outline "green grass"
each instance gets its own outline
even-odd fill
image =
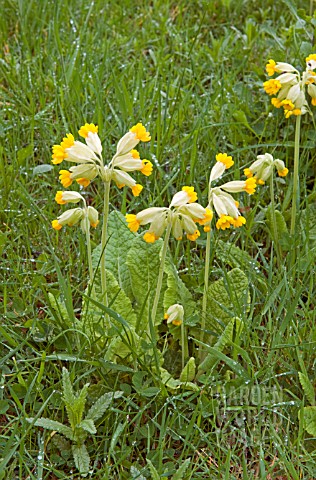
[[[231,242],[253,258],[244,268],[250,287],[250,309],[236,306],[234,313],[244,321],[244,328],[235,344],[226,348],[216,364],[199,382],[197,391],[171,390],[163,385],[156,370],[147,365],[139,351],[133,364],[110,365],[104,361],[107,344],[100,350],[76,324],[88,278],[84,237],[77,227],[55,233],[49,224],[61,211],[53,199],[58,188],[57,168],[42,174],[33,173],[36,166],[50,163],[52,145],[60,142],[64,133],[77,131],[86,121],[98,124],[106,158],[112,158],[117,140],[134,124],[141,120],[152,134],[152,142],[140,146],[141,155],[155,163],[155,173],[144,182],[144,192],[136,198],[115,188],[111,192],[111,209],[134,213],[148,206],[165,206],[182,186],[194,184],[201,204],[206,205],[208,176],[217,152],[226,152],[234,157],[233,174],[225,173],[224,180],[239,179],[258,154],[267,151],[284,160],[291,173],[284,181],[277,181],[275,203],[289,225],[290,217],[294,139],[294,120],[285,120],[281,111],[273,110],[262,88],[265,62],[271,58],[303,68],[306,55],[315,52],[315,18],[308,17],[310,3],[302,0],[299,11],[294,2],[250,1],[119,1],[3,0],[0,21],[1,48],[0,71],[0,183],[1,187],[0,230],[0,311],[1,367],[0,410],[0,479],[79,479],[70,453],[59,436],[28,424],[25,418],[37,416],[67,422],[67,415],[60,397],[62,365],[68,368],[76,389],[89,382],[88,405],[105,392],[122,389],[124,396],[115,401],[98,425],[97,434],[86,441],[91,458],[91,479],[151,478],[146,458],[151,460],[162,478],[171,478],[187,458],[192,458],[185,479],[316,479],[316,440],[299,425],[298,412],[308,404],[297,373],[304,372],[315,387],[315,227],[315,124],[307,114],[302,119],[300,162],[300,201],[299,234],[296,239],[281,238],[283,260],[278,267],[266,213],[270,200],[268,186],[259,189],[254,196],[240,200],[248,225],[237,231],[213,232],[210,282],[227,276],[235,261],[219,254],[219,240]],[[171,253],[182,279],[195,296],[203,290],[205,235],[195,244],[171,241]],[[176,374],[179,370],[176,346],[162,329],[162,338],[166,340],[165,368]],[[70,323],[52,306],[48,293],[66,298]],[[102,211],[102,191],[97,180],[89,189],[89,198],[97,210]],[[100,244],[100,228],[92,236],[93,246]],[[288,260],[295,246],[298,254],[294,265]],[[136,371],[146,372],[140,388]],[[158,389],[151,397],[144,388]],[[220,334],[225,326],[215,320]]]

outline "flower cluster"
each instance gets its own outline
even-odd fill
[[[235,193],[244,191],[250,194],[254,194],[256,187],[256,178],[249,178],[245,181],[233,181],[222,184],[220,187],[211,187],[212,182],[218,179],[223,174],[225,170],[231,167],[234,163],[231,156],[229,156],[225,153],[220,153],[216,155],[216,163],[212,168],[209,181],[209,201],[207,209],[208,211],[212,212],[214,208],[219,218],[216,224],[216,228],[224,230],[231,226],[236,227],[240,227],[247,222],[238,209],[239,204],[234,199],[230,193]],[[210,231],[210,220],[209,222],[205,222],[204,231]]]
[[[280,75],[263,83],[264,90],[270,95],[275,95],[270,102],[277,108],[283,107],[286,119],[293,115],[301,115],[306,113],[309,109],[305,94],[305,90],[307,85],[307,91],[311,98],[312,105],[316,107],[316,74],[314,70],[316,67],[316,54],[311,54],[306,59],[306,69],[302,74],[290,64],[282,62],[276,62],[270,59],[266,66],[266,70],[269,76],[273,76],[276,73]]]
[[[87,231],[87,220],[92,227],[96,228],[99,222],[98,217],[98,211],[91,206],[87,206],[84,197],[77,192],[69,191],[58,191],[55,197],[56,202],[60,205],[63,205],[69,203],[77,203],[83,200],[84,208],[76,208],[67,210],[55,220],[52,221],[52,226],[55,230],[59,230],[66,225],[71,226],[75,225],[81,220],[81,227],[84,233],[88,232]]]
[[[102,158],[102,146],[101,141],[98,135],[98,126],[86,123],[78,132],[80,136],[84,138],[85,142],[75,141],[74,136],[70,133],[66,135],[60,145],[53,145],[52,164],[59,164],[64,160],[75,163],[69,170],[60,170],[59,175],[60,180],[63,186],[67,188],[75,181],[79,184],[85,187],[99,175],[104,182],[109,182],[113,180],[119,188],[126,186],[130,187],[134,196],[138,196],[143,188],[130,176],[128,172],[139,171],[148,177],[152,171],[152,163],[146,159],[141,160],[138,151],[134,149],[140,141],[145,142],[149,141],[151,138],[145,127],[140,123],[131,128],[120,140],[117,146],[116,153],[109,164],[105,165]]]
[[[154,207],[148,208],[136,214],[127,214],[126,219],[129,229],[133,232],[137,232],[140,226],[150,224],[150,227],[143,237],[146,242],[152,243],[159,239],[163,234],[169,224],[173,235],[177,240],[181,240],[184,232],[189,240],[194,241],[201,235],[196,224],[204,225],[210,222],[212,218],[212,212],[208,209],[206,209],[196,202],[197,196],[194,187],[184,186],[181,191],[177,192],[173,197],[169,207]]]
[[[284,177],[288,174],[288,170],[285,166],[284,162],[278,159],[274,159],[272,155],[266,152],[265,154],[257,156],[257,160],[251,164],[248,168],[244,169],[244,173],[246,177],[250,178],[254,177],[259,185],[264,185],[266,180],[268,180],[272,174],[275,166],[279,176]]]

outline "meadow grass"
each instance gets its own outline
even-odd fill
[[[218,355],[217,363],[198,383],[197,391],[168,390],[154,370],[147,367],[138,351],[132,365],[106,363],[102,350],[95,350],[89,337],[76,327],[88,278],[85,242],[78,228],[56,233],[49,224],[59,212],[53,196],[59,187],[56,168],[40,172],[36,166],[50,164],[52,147],[69,131],[76,132],[86,121],[97,123],[105,151],[110,160],[116,141],[133,125],[141,120],[151,133],[152,141],[141,146],[139,151],[153,162],[155,171],[138,198],[114,188],[109,209],[133,213],[149,206],[165,206],[182,186],[194,184],[201,204],[206,205],[208,176],[217,152],[224,151],[233,156],[235,181],[258,155],[267,151],[284,161],[291,172],[286,179],[275,181],[275,205],[289,225],[291,198],[295,122],[272,107],[261,86],[266,79],[264,67],[269,57],[303,67],[306,55],[315,52],[315,18],[309,16],[311,2],[284,0],[276,6],[271,0],[171,1],[166,0],[140,1],[3,0],[0,21],[1,46],[0,177],[1,193],[0,226],[1,277],[0,296],[1,379],[0,398],[0,479],[55,479],[80,478],[64,438],[27,423],[27,417],[43,417],[67,423],[67,415],[60,396],[62,367],[67,366],[76,390],[89,382],[88,405],[105,392],[124,391],[124,395],[115,401],[86,443],[91,459],[90,479],[132,479],[154,478],[146,459],[151,460],[161,478],[171,478],[188,457],[192,461],[182,478],[191,479],[309,479],[316,478],[315,439],[302,428],[297,415],[308,402],[297,373],[303,372],[315,386],[315,226],[315,124],[308,114],[302,117],[300,160],[300,204],[297,233],[293,239],[279,229],[275,239],[267,210],[271,200],[268,186],[258,189],[254,196],[243,199],[242,207],[247,223],[243,230],[213,233],[212,240],[210,281],[226,278],[235,263],[234,255],[219,255],[220,245],[232,243],[253,260],[243,265],[250,291],[250,306],[234,313],[244,321],[244,328],[235,344]],[[195,244],[170,242],[170,252],[183,282],[192,292],[203,293],[205,234]],[[52,305],[49,295],[64,297],[71,324]],[[91,200],[98,210],[102,209],[102,194],[93,183],[90,188]],[[164,362],[172,373],[179,368],[171,345]],[[100,243],[100,229],[91,236],[94,247]],[[276,256],[276,243],[281,243],[281,260]],[[232,177],[225,173],[225,182]]]

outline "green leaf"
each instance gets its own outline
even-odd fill
[[[32,155],[33,155],[34,148],[32,144],[29,145],[23,148],[18,151],[17,156],[18,163],[20,166],[24,166],[25,164],[25,160]]]
[[[134,328],[137,322],[137,318],[130,299],[129,298],[120,287],[112,272],[107,270],[106,273],[107,288],[108,294],[108,303],[109,307],[126,320],[126,325]],[[83,304],[84,317],[83,322],[88,334],[91,333],[93,339],[95,335],[108,336],[115,335],[123,330],[122,323],[118,322],[111,316],[111,320],[115,326],[115,328],[112,333],[105,329],[104,325],[99,320],[104,318],[104,311],[96,306],[89,298],[85,298]],[[101,293],[101,280],[100,271],[98,271],[94,281],[95,293],[95,300],[102,304]],[[88,293],[89,289],[85,291]]]
[[[103,394],[91,407],[88,412],[86,416],[86,419],[91,419],[95,421],[102,417],[105,412],[108,408],[114,399],[122,397],[124,393],[123,391],[117,391],[113,393],[111,392]]]
[[[33,175],[38,175],[49,172],[50,171],[54,168],[53,165],[49,164],[44,164],[36,166],[33,169]]]
[[[196,368],[195,359],[194,357],[191,357],[183,369],[180,375],[180,381],[182,382],[186,382],[194,380]]]
[[[115,362],[119,359],[125,359],[133,353],[139,352],[140,338],[136,333],[134,329],[131,329],[121,333],[113,338],[107,348],[105,356],[104,355],[105,360]]]
[[[82,476],[87,476],[89,472],[90,462],[90,458],[87,450],[85,445],[84,444],[80,446],[76,445],[72,445],[72,451],[76,467]]]
[[[44,418],[38,418],[34,423],[35,426],[41,427],[50,430],[56,431],[62,434],[66,437],[71,440],[73,440],[73,432],[71,428],[62,424],[60,422]],[[34,419],[35,418],[28,418],[26,419],[29,423],[33,423]]]
[[[233,334],[235,325],[236,323],[236,330],[240,333],[243,328],[243,322],[239,318],[235,317],[228,323],[220,337],[218,339],[213,348],[217,351],[222,352],[226,346],[230,344],[233,340]],[[198,376],[203,372],[208,372],[218,361],[218,357],[211,352],[209,352],[203,362],[199,365]]]
[[[309,379],[306,375],[301,372],[298,373],[300,382],[303,388],[305,394],[308,400],[311,405],[315,405],[315,395],[314,388]]]
[[[132,299],[132,291],[130,273],[126,261],[127,255],[135,238],[135,234],[128,229],[124,215],[117,211],[112,211],[109,216],[108,223],[108,239],[105,251],[106,261],[106,268],[113,274],[119,285],[128,296]],[[101,252],[101,244],[95,248],[92,255],[94,268],[96,268],[99,263]]]
[[[147,457],[146,461],[148,465],[150,472],[152,480],[160,480],[160,476],[158,472],[150,460]]]
[[[232,317],[238,316],[248,309],[249,299],[249,286],[247,277],[243,271],[237,268],[235,268],[228,273],[225,277],[212,283],[208,288],[207,301],[206,329],[217,332],[220,330],[219,323],[226,325]]]
[[[75,394],[74,396],[73,388],[68,370],[64,367],[63,366],[62,373],[63,394],[63,398],[66,404],[73,405],[76,399]]]
[[[184,475],[191,462],[191,458],[187,458],[189,459],[186,459],[177,471],[172,477],[172,480],[182,480],[184,479]]]
[[[78,427],[83,429],[88,432],[92,434],[94,434],[97,432],[96,428],[92,419],[89,419],[87,418],[83,420],[78,424]]]
[[[253,259],[248,253],[242,250],[238,247],[231,243],[218,240],[216,244],[215,255],[219,259],[224,263],[229,265],[233,268],[240,268],[244,270],[249,270],[255,268],[259,270],[260,264]]]
[[[304,413],[304,427],[309,434],[315,437],[316,435],[316,406],[307,406],[309,407],[304,407],[303,411]]]
[[[138,306],[138,315],[139,315],[137,332],[146,330],[149,316],[150,314],[156,287],[159,268],[160,263],[159,254],[162,247],[161,239],[153,244],[146,243],[142,238],[135,238],[131,248],[127,256],[127,264],[130,272],[132,284],[132,290]],[[162,322],[164,313],[163,308],[163,303],[160,298],[156,319],[152,319],[156,326]]]
[[[274,242],[279,243],[284,251],[288,251],[290,247],[290,237],[288,229],[284,218],[281,212],[277,210],[274,211],[275,216],[276,228],[276,233],[273,227],[273,219],[272,210],[270,206],[266,212],[266,222],[271,232],[272,237]]]
[[[73,410],[76,416],[76,424],[80,424],[82,420],[83,415],[86,402],[86,399],[88,391],[89,384],[85,384],[87,385],[84,385],[76,399],[73,405]]]
[[[64,320],[67,326],[72,326],[65,303],[64,303],[59,295],[58,299],[55,298],[53,294],[49,291],[48,296],[52,309],[59,314],[62,320]]]

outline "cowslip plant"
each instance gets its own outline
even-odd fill
[[[101,259],[100,263],[101,273],[102,295],[103,301],[107,306],[106,268],[104,251],[107,239],[107,226],[109,210],[109,197],[111,180],[113,180],[118,188],[122,188],[126,186],[130,187],[134,196],[138,196],[144,188],[139,184],[130,176],[129,172],[139,171],[148,177],[152,171],[152,163],[145,159],[141,161],[138,151],[134,148],[141,142],[148,142],[151,138],[145,127],[140,123],[132,127],[119,141],[117,145],[116,152],[109,163],[105,164],[102,155],[102,144],[98,132],[98,126],[87,123],[79,129],[79,135],[84,138],[86,143],[75,141],[74,136],[70,133],[66,135],[61,143],[53,146],[52,164],[58,165],[64,160],[77,164],[68,170],[60,170],[59,175],[60,180],[63,186],[67,188],[75,181],[82,186],[86,187],[99,175],[104,185],[104,197],[103,220],[101,243]]]
[[[209,179],[208,190],[208,203],[207,210],[211,213],[209,222],[203,228],[207,232],[206,245],[206,251],[204,277],[204,288],[202,306],[202,316],[200,342],[203,342],[205,326],[207,305],[207,295],[209,284],[210,252],[211,254],[211,232],[210,223],[212,219],[214,208],[219,218],[216,223],[216,228],[223,230],[233,227],[238,228],[245,224],[246,220],[240,213],[238,209],[238,204],[230,194],[244,191],[250,194],[254,194],[256,187],[256,178],[249,178],[245,181],[233,181],[225,183],[220,186],[212,186],[213,182],[219,179],[227,169],[229,169],[234,163],[231,156],[224,153],[218,153],[216,156],[216,162],[211,171]]]
[[[301,74],[292,64],[281,62],[276,62],[271,58],[266,65],[266,71],[269,76],[280,74],[276,77],[266,81],[263,85],[265,92],[273,96],[271,102],[274,107],[284,109],[285,118],[289,118],[294,115],[296,118],[294,156],[293,185],[291,223],[290,233],[294,236],[295,230],[296,218],[299,199],[299,157],[301,116],[307,113],[312,113],[307,101],[306,90],[311,99],[312,106],[316,106],[316,72],[314,72],[316,65],[316,54],[310,54],[306,59],[306,69]]]
[[[149,243],[153,243],[161,237],[166,230],[161,253],[160,264],[155,296],[154,298],[151,316],[153,322],[155,321],[162,284],[165,262],[169,239],[171,232],[177,240],[181,240],[183,236],[184,232],[189,240],[194,241],[201,235],[197,228],[196,223],[203,225],[208,223],[212,217],[211,211],[196,203],[197,197],[194,187],[188,186],[184,186],[181,191],[177,192],[173,197],[169,207],[154,207],[146,209],[136,214],[127,214],[126,219],[129,229],[133,232],[137,232],[140,226],[150,224],[148,231],[143,236],[144,240]]]
[[[75,393],[73,387],[68,370],[63,366],[62,375],[62,399],[65,405],[69,423],[71,425],[66,425],[54,420],[43,418],[34,419],[33,417],[26,420],[36,426],[62,434],[71,442],[71,449],[76,467],[82,476],[88,476],[90,465],[90,457],[84,441],[89,435],[94,435],[98,432],[94,423],[102,417],[114,399],[119,398],[123,395],[123,391],[118,391],[111,393],[106,393],[98,398],[94,404],[90,407],[85,416],[84,414],[89,384],[85,384],[79,392]]]

